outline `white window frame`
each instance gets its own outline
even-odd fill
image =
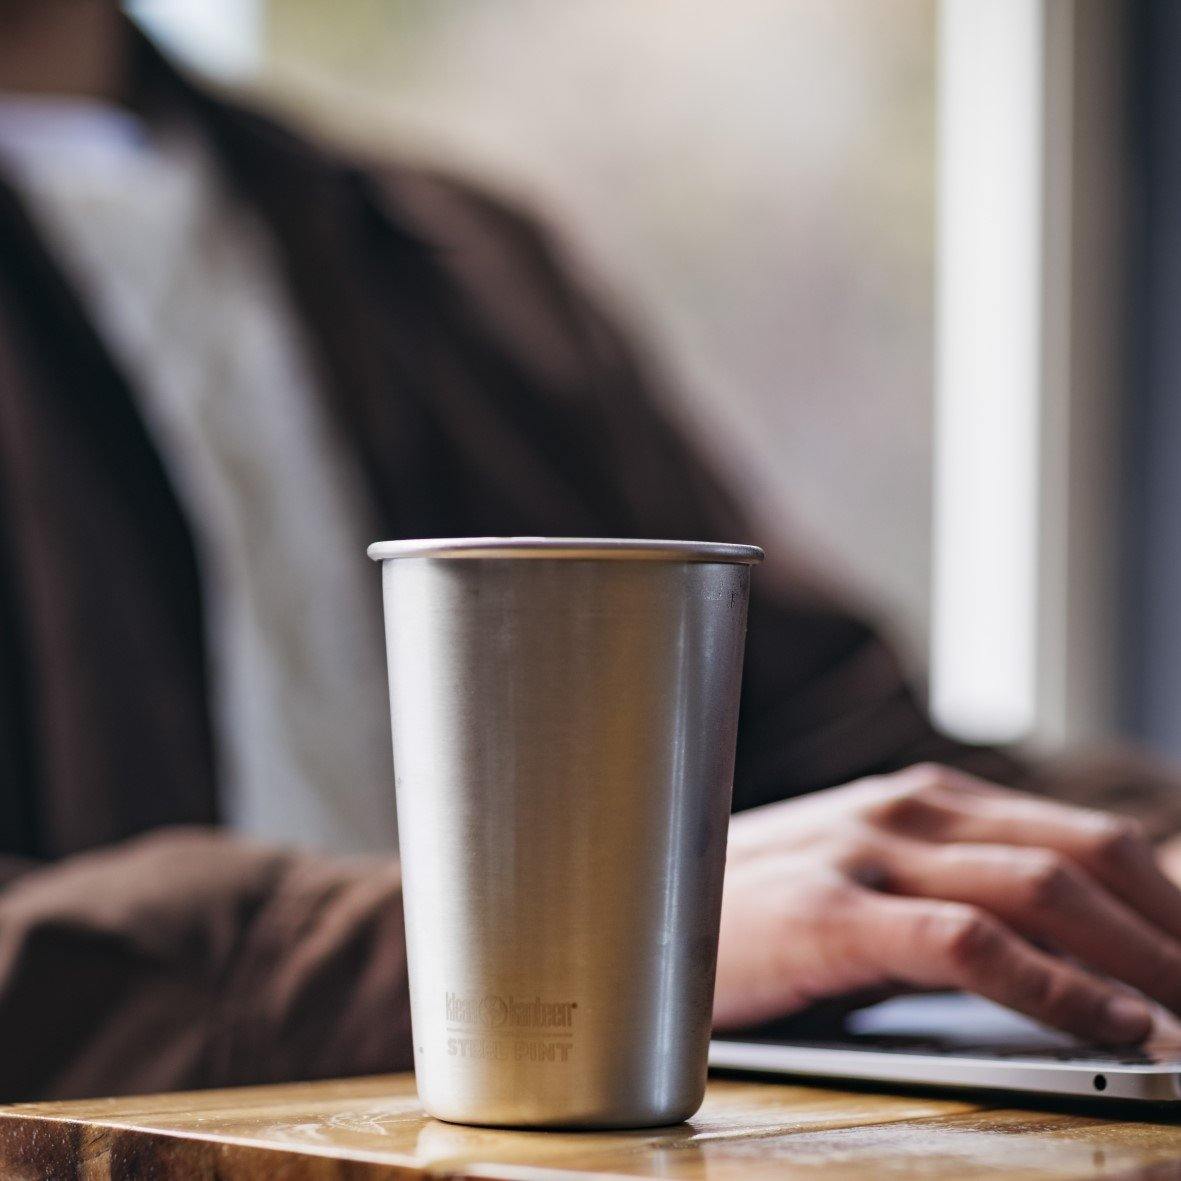
[[[1118,0],[940,0],[939,35],[935,425],[931,695],[934,716],[949,730],[975,740],[1055,743],[1105,737],[1113,731],[1117,458],[1115,409],[1120,379],[1122,170],[1120,156],[1124,17]]]

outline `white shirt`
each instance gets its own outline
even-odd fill
[[[375,537],[356,468],[318,396],[314,371],[267,230],[221,183],[214,164],[197,140],[177,134],[155,139],[135,117],[118,108],[89,100],[0,97],[0,156],[90,311],[96,327],[126,374],[194,528],[204,584],[221,807],[231,827],[260,838],[339,851],[392,851],[396,835],[378,572],[365,557],[364,546]]]

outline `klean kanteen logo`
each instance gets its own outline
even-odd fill
[[[547,1002],[538,997],[523,999],[511,996],[488,995],[481,997],[462,996],[450,992],[446,993],[446,1018],[449,1024],[503,1028],[507,1030],[530,1029],[571,1029],[578,1002]]]

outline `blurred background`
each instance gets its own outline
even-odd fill
[[[769,549],[781,538],[808,554],[892,629],[945,725],[965,737],[1049,744],[1128,737],[1181,757],[1181,562],[1174,560],[1172,489],[1169,341],[1167,260],[1155,249],[1169,196],[1169,46],[1181,47],[1174,5],[1116,0],[678,0],[335,0],[141,0],[128,7],[176,55],[367,154],[406,153],[475,174],[541,208],[646,330],[690,421],[755,507]]]

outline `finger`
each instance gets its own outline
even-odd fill
[[[867,902],[858,908],[866,952],[883,975],[920,988],[964,988],[1087,1040],[1110,1044],[1141,1042],[1152,1029],[1152,1012],[1146,1002],[1070,963],[1037,950],[995,918],[977,908],[958,903],[874,895],[867,891]]]
[[[1079,808],[1002,788],[948,768],[915,768],[923,786],[895,805],[896,821],[885,815],[886,826],[902,830],[907,800],[918,802],[908,831],[929,840],[1019,845],[1052,849],[1072,859],[1096,879],[1160,929],[1181,940],[1181,891],[1161,872],[1152,847],[1132,820],[1089,809]]]
[[[892,892],[964,903],[986,910],[1023,934],[1050,942],[1096,969],[1136,987],[1174,1011],[1181,1011],[1181,945],[1100,885],[1070,859],[1051,850],[1005,846],[964,844],[934,846],[920,842],[894,841],[881,850],[885,865],[884,888]]]

